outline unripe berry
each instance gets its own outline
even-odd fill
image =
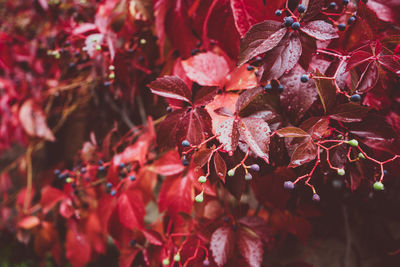
[[[293,18],[291,17],[285,17],[284,20],[284,24],[286,27],[290,27],[293,23]]]
[[[227,174],[229,174],[227,175],[231,177],[235,175],[235,170],[234,169],[230,169]]]
[[[358,145],[358,141],[354,139],[351,140],[347,142],[350,146],[357,147]]]
[[[373,186],[374,190],[378,191],[382,191],[384,190],[384,186],[382,182],[378,181],[374,183]]]
[[[70,177],[66,178],[65,182],[68,183],[72,183],[73,181],[74,180]]]
[[[260,166],[257,164],[252,164],[250,167],[251,170],[257,172],[260,170]]]
[[[282,11],[280,10],[276,10],[275,13],[276,16],[281,16],[282,15]]]
[[[200,183],[204,183],[208,180],[207,179],[205,176],[200,176],[198,179],[198,182]]]
[[[358,155],[358,158],[362,159],[366,159],[363,153],[360,152]]]
[[[294,188],[295,187],[293,182],[289,181],[285,181],[284,184],[284,188],[287,190],[293,190]]]
[[[305,83],[309,81],[309,79],[308,75],[304,74],[302,76],[301,74],[300,81],[303,83]]]
[[[101,45],[97,44],[95,48],[96,48],[97,51],[100,51],[101,49]]]
[[[203,192],[202,192],[196,196],[195,199],[196,202],[199,203],[203,202],[204,200]]]
[[[316,194],[313,194],[312,200],[316,202],[319,202],[320,200],[320,196],[319,195],[315,193]]]
[[[210,261],[207,259],[206,258],[203,262],[203,265],[207,267],[210,265]]]
[[[306,6],[303,4],[299,4],[301,5],[298,5],[297,9],[299,13],[304,13],[306,10]]]
[[[109,74],[109,79],[113,80],[115,77],[115,73],[113,72]]]
[[[341,168],[342,169],[337,169],[337,171],[338,175],[343,176],[345,175],[345,170]]]
[[[114,71],[115,70],[115,66],[114,65],[110,65],[108,69],[111,71]]]
[[[294,30],[298,30],[301,26],[299,22],[294,22],[293,24],[292,22],[291,28]]]
[[[180,254],[178,253],[174,255],[174,260],[175,262],[179,262],[181,259]]]
[[[182,146],[185,147],[189,147],[190,146],[190,142],[187,140],[183,140],[182,142]]]
[[[245,177],[245,181],[246,180],[248,181],[252,179],[252,175],[250,173],[246,173]]]
[[[359,94],[355,94],[350,97],[350,101],[355,102],[357,102],[361,100],[361,96]]]
[[[170,262],[168,258],[164,258],[166,259],[163,259],[162,263],[165,267],[166,266],[170,264]]]

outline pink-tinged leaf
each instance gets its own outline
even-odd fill
[[[160,246],[163,244],[162,237],[159,233],[154,230],[148,229],[142,229],[141,231],[145,237],[147,241],[151,244],[158,246]]]
[[[351,54],[350,58],[347,60],[346,71],[348,71],[357,66],[368,61],[372,60],[373,55],[369,52],[361,50],[359,50]]]
[[[239,232],[237,243],[238,245],[239,251],[249,265],[251,267],[260,267],[263,259],[263,245],[260,239],[253,231],[246,228],[241,228]]]
[[[371,0],[366,3],[367,7],[371,10],[375,12],[377,17],[382,20],[388,22],[394,22],[396,17],[395,9],[393,9],[388,6],[383,4],[378,1]],[[391,1],[383,1],[384,4]],[[396,1],[392,1],[393,4]]]
[[[216,96],[218,91],[218,87],[204,86],[206,87],[202,87],[196,94],[193,101],[194,103],[192,104],[196,107],[199,107],[204,106],[213,101],[214,97]]]
[[[219,108],[213,111],[217,114],[222,116],[231,117],[235,115],[228,109],[224,107],[220,107],[222,108]]]
[[[336,89],[334,85],[332,80],[323,78],[314,78],[315,85],[316,85],[319,96],[324,109],[325,113],[329,111],[334,105],[336,101]],[[316,72],[316,76],[321,77],[325,77],[322,73],[321,74],[317,68]]]
[[[22,219],[18,222],[18,227],[28,230],[33,228],[39,225],[40,223],[40,219],[38,217],[34,216],[28,216]]]
[[[287,127],[280,129],[275,132],[281,137],[294,137],[292,138],[301,137],[308,137],[310,136],[308,133],[301,129],[296,127]]]
[[[291,159],[289,166],[289,167],[294,168],[302,165],[315,159],[317,155],[317,150],[315,145],[309,140],[298,146],[293,153]]]
[[[19,119],[26,133],[32,137],[42,138],[48,141],[55,141],[55,137],[47,125],[46,121],[46,117],[42,109],[37,105],[31,99],[24,102],[19,111]]]
[[[302,0],[302,5],[303,3],[306,7],[306,10],[303,19],[304,21],[308,21],[310,20],[321,13],[321,10],[324,5],[325,2],[320,0]]]
[[[206,86],[222,86],[225,82],[226,77],[230,70],[228,64],[223,56],[218,55],[212,52],[208,52],[204,53],[201,53],[181,62],[184,70],[185,70],[186,74],[192,81],[196,82],[201,85]]]
[[[363,117],[365,117],[369,111],[369,108],[358,104],[349,102],[349,103],[342,104],[336,107],[332,110],[332,114],[329,117],[336,120],[343,122],[349,123],[350,122],[356,122],[361,121]]]
[[[225,115],[220,115],[215,112],[215,110],[216,110],[223,107],[233,112],[235,110],[235,106],[239,95],[235,93],[224,93],[222,94],[218,94],[211,103],[210,103],[206,105],[206,109],[210,115],[212,119],[212,125],[213,133],[216,134],[217,129],[219,125],[220,124],[229,118]]]
[[[207,163],[211,156],[213,149],[206,148],[196,151],[193,155],[193,162],[196,167],[200,168],[204,166]]]
[[[214,162],[215,170],[217,175],[221,180],[224,184],[225,182],[225,178],[227,170],[227,168],[225,162],[220,155],[218,151],[216,151],[214,155]]]
[[[91,255],[91,247],[85,235],[76,231],[69,229],[66,236],[66,241],[65,246],[66,252],[66,256],[73,266],[74,267],[83,267],[90,261]]]
[[[281,95],[280,99],[282,108],[286,110],[290,118],[292,123],[297,123],[309,109],[317,99],[318,95],[314,82],[311,78],[308,82],[304,83],[300,81],[300,76],[307,72],[303,68],[297,65],[289,72],[281,77],[280,81],[283,85],[285,89]]]
[[[232,12],[234,17],[235,25],[239,33],[243,37],[252,25],[265,19],[267,11],[267,9],[262,2],[262,0],[232,0],[230,1]]]
[[[211,136],[211,132],[212,126],[211,118],[205,109],[201,108],[196,108],[186,112],[181,119],[181,120],[177,126],[176,131],[176,139],[178,144],[183,140],[187,140],[193,145],[197,145],[201,143],[207,137]]]
[[[120,255],[118,261],[118,266],[121,267],[130,267],[132,264],[137,255],[140,250],[136,248],[132,249],[124,249],[120,251]]]
[[[153,93],[164,97],[169,98],[185,101],[191,103],[192,93],[183,80],[176,76],[163,76],[165,77],[158,78],[154,81],[149,84],[149,87],[152,92]]]
[[[378,59],[379,63],[385,67],[385,68],[394,73],[400,76],[400,56],[392,55],[380,55]]]
[[[145,209],[141,194],[139,191],[132,191],[132,190],[121,194],[118,199],[118,213],[119,219],[122,225],[129,229],[133,230],[142,227],[144,222]]]
[[[268,155],[270,139],[270,129],[267,123],[263,119],[254,118],[248,117],[250,118],[244,118],[239,121],[239,130],[241,138],[245,141],[250,148],[256,155],[264,160],[268,163],[269,161],[269,155]]]
[[[219,267],[223,266],[232,255],[234,248],[235,242],[235,235],[232,229],[228,226],[224,226],[219,228],[214,231],[211,237],[210,245],[210,249],[212,253],[214,261]]]
[[[308,35],[314,38],[322,41],[334,39],[339,37],[338,33],[337,35],[337,31],[333,26],[333,25],[324,21],[320,20],[316,20],[305,24],[299,29]]]
[[[168,177],[163,181],[159,195],[158,202],[160,212],[165,211],[175,220],[179,220],[179,212],[190,213],[193,205],[194,195],[193,182],[193,175],[187,175],[183,176],[172,176]]]
[[[247,69],[248,66],[249,65],[245,64],[239,67],[238,67],[229,74],[226,78],[225,87],[225,91],[238,90],[247,89],[255,87],[258,85],[257,80],[257,76],[253,73],[255,72],[249,72]]]
[[[278,45],[287,32],[286,28],[282,27],[282,23],[268,20],[257,24],[250,28],[250,30],[246,33],[245,37],[241,41],[241,45],[239,58],[237,63],[239,66],[245,63],[254,57],[258,55],[269,51]]]
[[[371,61],[367,66],[359,79],[359,80],[356,86],[356,91],[362,92],[366,92],[374,88],[378,81],[379,77],[379,73],[377,65],[375,61]]]
[[[153,163],[151,169],[158,174],[162,175],[167,176],[178,174],[182,172],[185,168],[185,166],[183,166],[178,152],[174,150],[171,150],[166,153],[160,158]]]
[[[48,1],[46,0],[38,0],[39,3],[43,9],[47,11],[48,9]]]
[[[238,120],[234,118],[230,118],[232,119],[228,119],[223,122],[217,127],[216,132],[217,138],[220,143],[223,144],[223,148],[224,150],[232,153],[235,151],[239,141],[239,139]]]
[[[48,186],[43,187],[41,191],[41,197],[40,204],[42,208],[42,213],[47,214],[58,202],[62,200],[66,197],[63,191],[60,190],[47,185]]]
[[[279,45],[269,52],[264,58],[264,64],[260,70],[262,72],[262,76],[261,81],[268,81],[272,79],[279,79],[284,73],[289,71],[295,66],[299,59],[302,53],[302,47],[301,42],[299,38],[296,34],[291,33],[286,35],[279,44]]]
[[[243,217],[238,220],[238,223],[248,228],[253,232],[262,240],[265,242],[268,242],[272,233],[272,232],[266,221],[260,217],[256,216],[245,216],[247,217]],[[280,180],[282,179],[277,179]]]

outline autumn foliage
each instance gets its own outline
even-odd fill
[[[0,263],[15,265],[25,260],[33,266],[198,266],[273,266],[300,267],[321,266],[302,257],[277,257],[279,250],[289,255],[288,244],[306,245],[318,227],[337,201],[342,198],[346,238],[344,266],[352,266],[352,242],[349,236],[349,214],[379,197],[383,207],[398,210],[400,203],[398,196],[400,163],[400,5],[399,1],[373,0],[365,1],[279,0],[1,0],[0,5],[0,233],[2,245],[13,248],[0,255]],[[386,243],[376,266],[392,267],[400,252],[400,241],[386,237],[375,244]],[[14,255],[19,250],[31,253],[19,259]],[[398,227],[399,215],[390,216]]]

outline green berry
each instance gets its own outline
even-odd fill
[[[178,253],[174,255],[174,260],[175,262],[179,262],[181,259],[180,254]]]
[[[165,267],[166,266],[170,264],[170,262],[168,258],[164,258],[166,259],[163,259],[162,263]]]
[[[115,73],[113,72],[109,74],[109,79],[111,79],[111,80],[115,78]]]
[[[338,169],[337,171],[338,175],[343,176],[345,175],[345,170],[343,169]]]
[[[350,146],[357,147],[358,145],[358,141],[354,139],[351,140],[347,142]]]
[[[101,50],[101,45],[96,45],[96,50],[99,51]]]
[[[360,152],[358,155],[358,158],[362,159],[366,159],[363,153]]]
[[[115,66],[114,65],[110,65],[109,68],[110,71],[114,71],[115,70]]]
[[[374,183],[373,186],[374,190],[379,191],[383,191],[384,189],[384,184],[382,182],[378,181]]]
[[[234,169],[230,169],[227,174],[229,174],[227,175],[231,177],[235,175],[235,170]]]
[[[207,179],[205,176],[200,176],[198,179],[198,182],[200,183],[204,183],[208,180]]]
[[[65,182],[68,183],[72,183],[73,181],[74,180],[70,177],[66,178]]]
[[[202,192],[195,197],[195,201],[198,203],[200,203],[204,201],[203,192]]]

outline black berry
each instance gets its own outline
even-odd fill
[[[304,13],[306,9],[306,6],[304,4],[300,4],[297,8],[298,12],[300,13]]]
[[[301,82],[304,83],[305,83],[309,81],[309,79],[308,75],[304,74],[300,77]]]
[[[355,94],[350,97],[350,101],[355,102],[357,102],[361,100],[361,96],[359,94]]]

